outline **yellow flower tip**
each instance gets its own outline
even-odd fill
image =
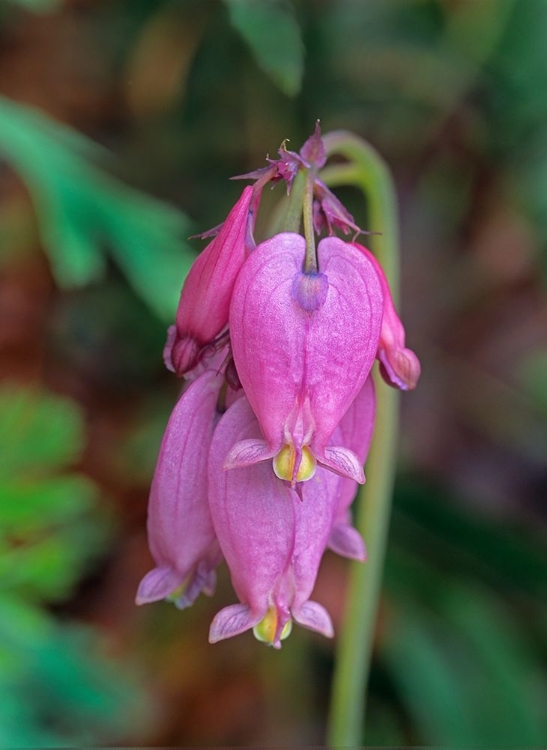
[[[272,645],[279,647],[276,643],[276,635],[278,627],[278,616],[276,606],[271,606],[266,615],[253,629],[253,633],[257,640]],[[284,640],[290,635],[292,628],[292,620],[289,619],[284,626],[279,637],[280,640]]]
[[[276,476],[281,479],[292,483],[306,481],[313,477],[317,468],[317,462],[308,445],[301,449],[300,462],[297,468],[295,477],[295,471],[298,454],[296,448],[292,445],[285,444],[273,460],[273,466]]]

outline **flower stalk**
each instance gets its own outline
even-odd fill
[[[367,564],[352,563],[346,613],[338,643],[332,689],[327,738],[328,746],[358,746],[364,744],[366,692],[374,641],[391,508],[398,430],[398,392],[383,385],[376,367],[375,378],[377,397],[377,422],[367,465],[367,484],[358,493],[356,527],[366,541],[368,556]],[[399,273],[399,247],[396,196],[389,170],[379,155],[371,146],[352,134],[340,131],[325,135],[324,140],[328,156],[336,154],[347,158],[349,163],[326,168],[320,176],[328,186],[352,185],[361,189],[368,206],[368,224],[373,231],[380,231],[382,235],[371,235],[369,244],[384,268],[395,303],[397,298]]]
[[[318,266],[315,242],[315,233],[313,221],[313,215],[314,185],[315,177],[314,170],[308,170],[306,176],[303,200],[303,216],[304,234],[306,241],[306,250],[304,268],[305,273],[311,274],[318,272]]]

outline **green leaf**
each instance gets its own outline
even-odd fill
[[[150,718],[150,712],[144,700],[144,688],[125,665],[115,664],[103,655],[107,644],[88,628],[71,625],[58,625],[48,615],[12,597],[0,596],[0,736],[3,747],[68,747],[110,744],[113,737],[137,738]]]
[[[424,744],[461,745],[539,745],[547,730],[547,724],[541,710],[541,694],[544,688],[523,627],[519,627],[493,592],[446,579],[438,592],[435,610],[418,606],[403,594],[394,605],[392,623],[384,640],[384,656],[404,702],[420,730],[420,739]]]
[[[96,498],[96,487],[84,476],[72,475],[37,481],[29,481],[25,479],[3,485],[1,489],[0,518],[0,529],[2,533],[34,534],[45,526],[69,524],[77,517],[91,509]]]
[[[27,10],[39,13],[49,12],[58,9],[61,5],[61,0],[9,0],[10,3],[14,5],[18,5]]]
[[[281,0],[224,0],[228,7],[232,24],[242,36],[249,46],[258,64],[280,89],[289,96],[294,96],[300,91],[304,66],[304,50],[299,27],[290,4]]]
[[[84,435],[82,415],[76,405],[68,399],[31,389],[25,389],[10,385],[3,385],[0,389],[0,443],[2,447],[0,454],[0,478],[10,478],[23,475],[27,480],[65,466],[78,458],[83,447]]]
[[[105,268],[104,245],[110,250],[131,285],[159,317],[170,322],[174,317],[182,283],[195,256],[187,242],[181,239],[190,232],[190,221],[179,211],[122,184],[98,168],[95,163],[108,157],[108,153],[78,133],[29,108],[0,97],[0,152],[25,181],[32,195],[44,242],[57,282],[67,288],[82,285],[101,278]]]
[[[447,613],[472,653],[474,676],[467,684],[475,706],[475,712],[483,728],[481,741],[490,744],[508,744],[541,745],[547,735],[547,717],[543,709],[542,692],[546,689],[538,671],[534,653],[523,628],[519,627],[506,606],[486,589],[457,586],[452,592]]]
[[[453,664],[450,655],[451,642],[448,635],[437,627],[417,609],[407,606],[401,614],[399,623],[385,643],[384,656],[399,687],[402,699],[421,730],[420,744],[449,744],[470,746],[480,742],[474,731],[466,682],[459,673],[463,664]]]
[[[89,563],[104,547],[110,525],[107,519],[96,511],[98,491],[92,480],[80,475],[57,475],[80,456],[84,440],[83,418],[77,406],[68,399],[37,390],[5,385],[0,388],[0,437],[3,447],[0,458],[0,590],[17,593],[23,598],[59,600],[67,596]]]

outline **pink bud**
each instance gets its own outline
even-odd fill
[[[383,378],[389,385],[404,390],[411,390],[415,388],[421,372],[419,360],[413,351],[405,347],[405,331],[395,309],[388,282],[380,264],[373,254],[359,243],[353,243],[374,265],[381,283],[384,297],[384,307],[382,327],[377,357],[380,362],[380,368]]]
[[[230,212],[218,234],[198,257],[192,266],[182,288],[176,319],[176,326],[170,329],[164,355],[166,367],[180,376],[193,369],[197,362],[201,350],[217,336],[228,323],[230,301],[236,277],[246,258],[246,240],[250,207],[253,194],[253,188],[248,185]]]
[[[180,608],[190,605],[202,590],[211,595],[216,581],[214,570],[221,558],[207,502],[207,466],[209,449],[217,416],[216,405],[223,379],[215,370],[206,370],[195,379],[179,399],[170,418],[162,441],[150,495],[148,513],[148,536],[150,549],[157,566],[141,580],[136,599],[138,605],[177,595],[176,603]],[[183,592],[176,591],[184,584]]]
[[[274,475],[270,464],[263,463],[227,472],[222,470],[223,460],[234,441],[257,438],[260,434],[259,426],[246,398],[242,397],[235,402],[221,419],[213,437],[209,467],[210,509],[221,550],[229,566],[233,585],[241,603],[227,607],[216,615],[211,626],[210,641],[215,642],[253,628],[258,638],[278,647],[288,633],[292,619],[329,637],[333,634],[330,618],[322,606],[309,600],[332,524],[338,479],[334,474],[320,469],[312,480],[303,486],[302,497]]]
[[[235,285],[230,314],[230,330],[234,359],[242,385],[260,424],[264,437],[237,442],[226,458],[226,468],[246,466],[273,457],[276,475],[293,483],[311,478],[318,463],[341,475],[363,482],[364,477],[361,464],[354,452],[346,447],[329,444],[329,438],[364,384],[376,355],[382,318],[383,300],[380,282],[373,263],[355,247],[335,237],[323,239],[318,246],[319,274],[304,274],[305,240],[298,234],[282,233],[259,245],[245,262]]]

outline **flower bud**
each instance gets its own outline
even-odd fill
[[[415,388],[421,372],[419,360],[413,351],[405,347],[405,329],[396,312],[388,282],[381,265],[372,253],[360,244],[353,243],[354,247],[361,251],[373,264],[377,272],[382,287],[384,303],[383,319],[377,356],[380,362],[380,370],[384,379],[389,385],[404,390],[411,390]]]
[[[200,352],[207,345],[224,329],[228,322],[230,302],[235,281],[246,256],[246,241],[253,189],[247,186],[238,201],[228,215],[218,234],[198,257],[192,266],[183,286],[176,316],[176,325],[169,329],[167,342],[164,351],[164,360],[167,368],[181,376],[193,369],[197,363]]]

